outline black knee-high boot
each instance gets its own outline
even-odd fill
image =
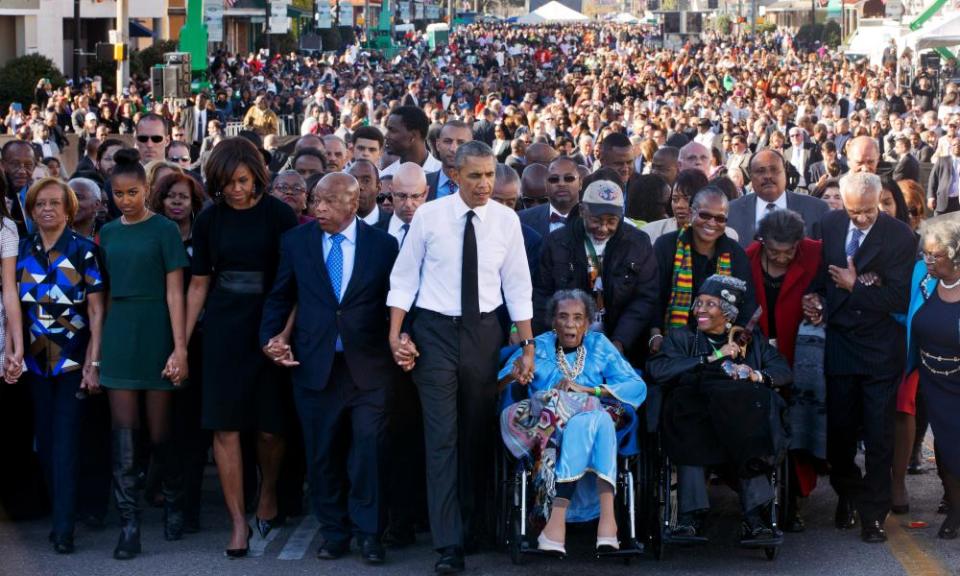
[[[136,429],[117,429],[112,432],[113,463],[113,491],[120,517],[121,529],[119,540],[114,552],[114,558],[121,560],[133,558],[141,552],[140,527],[139,491],[137,487],[138,473],[136,458],[137,447]]]
[[[949,511],[938,533],[939,538],[950,539],[957,538],[960,527],[960,492],[960,479],[943,469],[941,477],[947,496],[947,500],[949,503]]]
[[[166,540],[171,541],[182,539],[184,521],[183,510],[183,467],[182,454],[177,450],[174,442],[168,441],[157,447],[157,453],[161,456],[162,468],[162,491],[164,499],[164,536]]]

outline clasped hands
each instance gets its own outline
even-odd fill
[[[283,367],[294,367],[300,364],[294,357],[288,338],[285,334],[280,334],[270,339],[262,349],[268,358],[276,364]]]
[[[161,377],[169,379],[174,386],[179,386],[187,379],[189,374],[187,358],[187,354],[185,350],[179,350],[175,349],[169,357],[161,373]],[[90,375],[85,375],[84,380],[89,381]],[[99,380],[96,384],[99,385]]]

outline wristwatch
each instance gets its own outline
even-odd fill
[[[528,346],[534,346],[535,348],[536,343],[534,339],[523,339],[525,340],[521,340],[519,344],[521,348],[524,348]]]

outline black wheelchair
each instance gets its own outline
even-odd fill
[[[657,463],[645,449],[646,434],[639,434],[644,428],[641,414],[634,413],[630,427],[618,432],[618,445],[615,509],[620,550],[595,551],[596,558],[614,559],[629,564],[632,559],[649,555],[653,541],[657,508],[653,492]],[[497,521],[496,536],[498,547],[509,551],[513,563],[520,566],[528,556],[559,556],[555,553],[542,551],[537,548],[536,537],[541,526],[535,526],[531,519],[531,511],[534,505],[533,474],[530,462],[514,458],[504,446],[499,441],[495,466]],[[498,414],[509,405],[526,398],[526,388],[514,384],[506,388],[501,395]]]
[[[708,544],[709,540],[704,536],[674,535],[678,522],[679,511],[677,470],[675,465],[666,453],[658,428],[660,397],[656,386],[648,388],[648,401],[645,405],[648,414],[645,447],[649,460],[657,463],[651,466],[648,476],[653,490],[653,514],[656,527],[652,532],[650,543],[652,556],[658,560],[664,560],[669,546],[686,547]],[[775,560],[784,541],[783,533],[780,529],[780,519],[786,516],[784,505],[788,500],[790,460],[785,446],[778,454],[772,467],[767,476],[773,489],[773,500],[767,510],[767,521],[772,530],[772,537],[740,543],[742,548],[762,550],[768,560]]]

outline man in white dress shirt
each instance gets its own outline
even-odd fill
[[[391,310],[389,340],[397,364],[412,373],[423,406],[428,486],[428,507],[434,547],[442,555],[434,567],[439,574],[464,570],[464,548],[475,545],[485,527],[480,522],[491,499],[492,469],[497,365],[504,334],[495,312],[504,302],[520,336],[524,352],[514,369],[514,377],[523,384],[533,380],[534,348],[532,337],[532,285],[523,243],[520,222],[514,211],[490,199],[494,188],[496,160],[490,146],[473,140],[458,148],[454,176],[459,192],[423,205],[416,212],[392,273],[387,303]],[[416,301],[410,333],[402,333],[405,318]]]

